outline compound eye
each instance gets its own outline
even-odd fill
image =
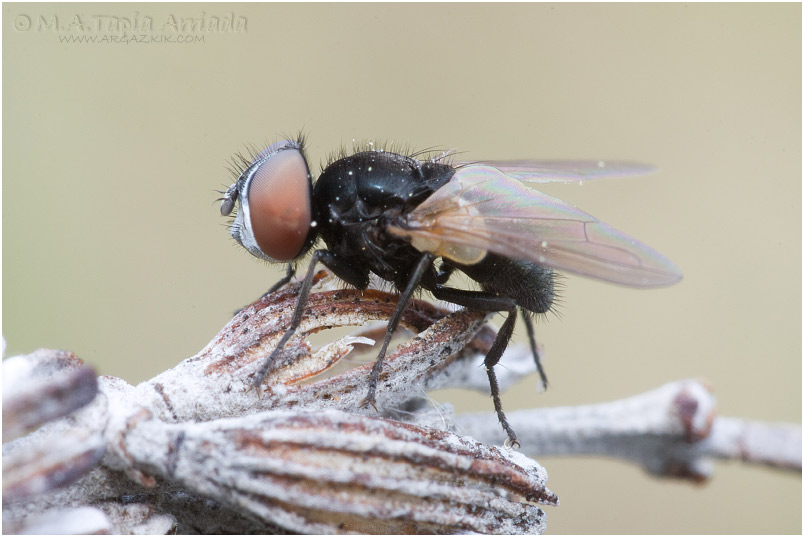
[[[252,176],[246,197],[248,201],[250,225],[254,238],[261,251],[268,257],[278,261],[290,261],[299,256],[303,249],[311,226],[311,199],[309,174],[305,158],[296,148],[288,148],[277,152],[260,163]]]

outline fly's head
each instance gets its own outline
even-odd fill
[[[238,209],[230,227],[230,233],[235,240],[254,256],[272,262],[290,262],[302,256],[310,248],[316,236],[313,212],[311,177],[303,149],[303,140],[279,141],[256,153],[250,162],[244,158],[236,181],[223,192],[220,209],[222,215],[229,216],[239,201]]]

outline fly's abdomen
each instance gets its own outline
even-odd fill
[[[483,290],[501,296],[513,297],[518,305],[534,313],[544,313],[550,310],[555,296],[554,285],[554,270],[529,261],[514,259],[500,256],[489,252],[480,262],[472,265],[459,265],[459,268],[471,278],[480,284]]]

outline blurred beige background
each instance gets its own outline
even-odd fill
[[[464,150],[466,158],[622,158],[654,163],[661,171],[651,177],[576,185],[550,185],[549,191],[647,242],[674,260],[686,274],[681,284],[663,290],[639,291],[568,276],[559,313],[536,327],[552,388],[536,395],[532,378],[504,395],[506,409],[599,402],[628,396],[680,378],[702,377],[712,382],[723,415],[801,423],[801,6],[797,4],[682,5],[244,4],[3,4],[3,330],[9,355],[46,347],[71,350],[104,373],[138,383],[194,354],[211,339],[235,309],[257,298],[280,274],[233,244],[218,212],[215,190],[230,184],[226,160],[249,143],[260,145],[305,128],[314,171],[330,151],[366,138]],[[713,480],[702,486],[654,479],[622,463],[599,459],[542,459],[562,506],[548,509],[550,533],[801,533],[801,477],[730,463],[717,463]],[[492,410],[488,396],[455,391],[435,394],[464,410]],[[137,42],[122,42],[118,16],[134,21]],[[232,16],[237,29],[213,32],[209,25]],[[174,27],[199,18],[204,26],[176,32]]]

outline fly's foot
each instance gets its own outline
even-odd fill
[[[262,385],[264,379],[264,375],[257,375],[252,382],[249,389],[255,392],[257,396],[258,400],[262,399],[264,392]]]
[[[501,408],[499,413],[498,411],[498,417],[501,425],[503,429],[507,436],[507,438],[504,443],[504,447],[511,449],[518,449],[520,446],[517,436],[515,432],[508,422],[504,414],[501,414]]]
[[[508,438],[505,440],[504,445],[506,448],[515,450],[520,448],[521,446],[518,440],[515,435],[509,434]],[[514,433],[511,430],[510,433]]]
[[[371,406],[375,412],[378,412],[378,409],[376,405],[376,400],[373,391],[370,391],[368,395],[363,399],[362,399],[358,405],[358,408],[362,409]]]

